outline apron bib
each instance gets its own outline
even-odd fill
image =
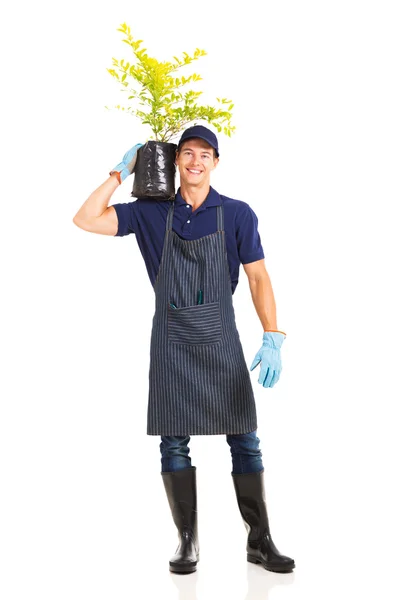
[[[168,212],[162,257],[154,288],[155,294],[155,313],[153,318],[150,351],[149,390],[147,421],[147,435],[171,436],[230,434],[244,434],[258,429],[255,401],[250,377],[236,325],[232,298],[231,283],[223,223],[223,204],[217,207],[217,232],[195,240],[183,240],[172,229],[175,202],[173,201]]]

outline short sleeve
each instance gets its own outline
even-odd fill
[[[240,261],[243,265],[249,263],[265,258],[258,229],[258,220],[256,214],[247,203],[243,202],[242,201],[240,209],[237,210],[235,222],[237,247]]]
[[[112,205],[116,211],[118,222],[118,228],[117,232],[114,236],[124,236],[133,233],[137,232],[137,201],[126,203],[119,203]]]

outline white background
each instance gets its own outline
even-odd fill
[[[399,25],[396,2],[317,1],[243,2],[82,2],[25,2],[4,10],[1,21],[2,283],[1,333],[2,353],[0,443],[0,594],[2,599],[130,599],[138,597],[199,600],[224,597],[233,600],[277,599],[398,598],[399,522],[398,512],[399,284]],[[153,56],[163,61],[201,47],[209,53],[189,70],[201,73],[205,101],[220,96],[232,98],[237,133],[230,139],[220,134],[221,160],[211,182],[220,193],[249,202],[259,219],[259,229],[276,298],[279,328],[288,333],[282,349],[283,371],[278,385],[268,390],[257,384],[258,369],[251,374],[256,396],[271,532],[279,550],[297,560],[293,575],[276,575],[245,561],[246,534],[234,497],[229,449],[224,436],[191,437],[191,455],[198,472],[201,560],[196,574],[184,577],[169,574],[168,561],[178,543],[161,480],[159,438],[146,435],[149,350],[154,294],[134,235],[118,238],[85,233],[71,222],[76,211],[133,144],[145,141],[150,132],[130,115],[103,106],[128,105],[127,95],[105,69],[112,67],[112,57],[132,59],[118,27],[125,21]],[[237,325],[249,366],[262,341],[262,328],[253,306],[243,267],[234,300]],[[116,190],[111,203],[131,201],[132,177]]]

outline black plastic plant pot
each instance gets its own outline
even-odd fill
[[[134,169],[134,177],[133,188],[131,196],[138,198],[145,197],[151,197],[159,199],[172,199],[175,195],[175,175],[176,171],[175,160],[175,153],[178,146],[174,143],[154,141],[147,141],[138,151],[136,163]]]

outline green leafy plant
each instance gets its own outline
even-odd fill
[[[194,124],[199,120],[203,120],[214,126],[218,131],[230,136],[236,129],[231,123],[233,102],[225,98],[217,99],[220,106],[216,108],[208,105],[204,106],[197,104],[197,100],[203,92],[193,90],[181,91],[182,88],[191,82],[199,81],[203,78],[195,73],[187,77],[183,76],[176,76],[176,72],[194,61],[207,54],[204,50],[196,49],[191,57],[185,51],[181,59],[175,56],[173,62],[160,62],[146,54],[146,48],[140,48],[144,40],[134,40],[129,27],[124,23],[116,30],[125,34],[126,38],[121,41],[131,46],[134,56],[134,64],[113,58],[114,68],[106,70],[125,87],[122,91],[126,91],[131,95],[127,98],[136,100],[136,106],[122,107],[118,104],[115,108],[129,112],[140,119],[142,123],[149,125],[157,141],[167,142],[190,124]]]

